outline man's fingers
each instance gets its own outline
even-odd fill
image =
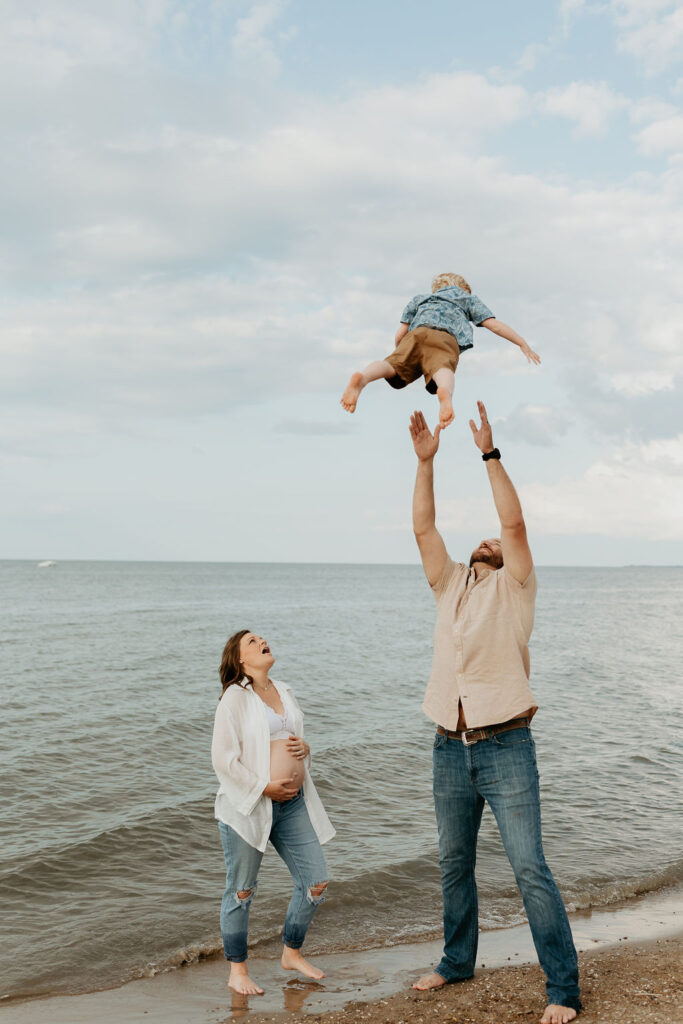
[[[469,421],[469,425],[473,434],[476,439],[477,428],[475,424],[474,420],[470,419]]]
[[[442,428],[440,424],[438,424],[435,428],[433,437],[435,441],[437,441]]]

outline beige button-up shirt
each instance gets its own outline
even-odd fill
[[[423,705],[424,713],[436,723],[450,730],[457,730],[461,700],[468,730],[501,723],[528,713],[532,717],[538,706],[529,685],[530,664],[528,646],[534,620],[534,607],[537,584],[534,568],[522,585],[504,569],[485,571],[477,578],[473,569],[448,557],[440,578],[432,587],[437,607],[432,668]]]

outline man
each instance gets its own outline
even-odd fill
[[[419,979],[412,987],[424,991],[473,976],[478,942],[478,912],[475,873],[476,844],[484,803],[490,803],[524,903],[539,961],[545,973],[548,1002],[541,1024],[567,1024],[580,1010],[577,957],[563,901],[543,856],[538,782],[534,746],[529,724],[538,706],[529,686],[528,642],[533,626],[536,579],[520,502],[513,485],[502,466],[483,403],[479,402],[480,426],[469,420],[474,440],[483,455],[500,523],[501,538],[483,540],[472,554],[469,567],[451,560],[435,524],[433,462],[439,446],[439,425],[432,436],[420,411],[411,416],[410,432],[418,461],[413,507],[414,530],[426,576],[437,601],[433,664],[422,710],[437,724],[433,758],[435,808],[438,828],[444,914],[444,954],[435,971]]]

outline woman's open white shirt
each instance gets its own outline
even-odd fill
[[[272,801],[262,793],[270,781],[270,731],[264,703],[251,687],[233,684],[224,692],[216,711],[211,752],[213,766],[220,783],[215,803],[215,817],[231,827],[251,846],[261,851],[265,851],[272,825]],[[336,833],[318,796],[309,771],[309,757],[304,762],[303,794],[311,823],[321,843],[327,842]],[[295,735],[304,737],[303,715],[289,685],[273,680],[284,707],[294,725]]]

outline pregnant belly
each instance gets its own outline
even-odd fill
[[[271,781],[293,778],[297,791],[300,787],[304,778],[304,762],[294,757],[287,749],[287,739],[271,740],[270,749],[270,775]]]

